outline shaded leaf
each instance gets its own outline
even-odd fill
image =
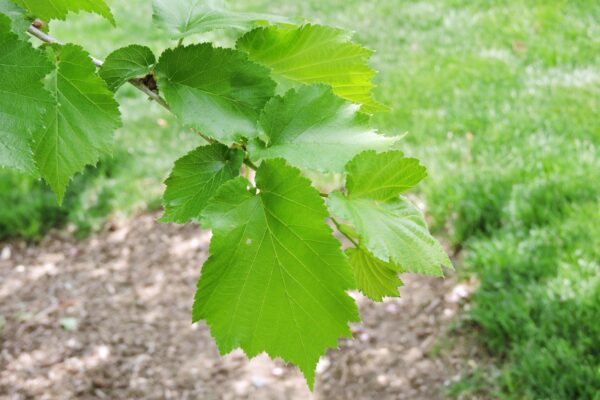
[[[143,77],[151,72],[156,62],[153,52],[147,46],[131,45],[112,52],[107,58],[99,71],[99,75],[105,80],[110,90],[115,91],[130,79]]]
[[[204,43],[167,50],[161,56],[156,69],[159,88],[175,114],[183,123],[223,142],[229,144],[243,137],[254,137],[257,133],[257,122],[259,113],[268,99],[274,94],[275,83],[270,79],[268,70],[248,60],[245,54],[235,50],[219,48],[214,48],[209,44]]]
[[[62,47],[55,46],[48,49],[58,68],[47,78],[46,87],[52,94],[55,101],[45,114],[45,127],[34,134],[34,156],[41,174],[54,191],[61,203],[66,188],[72,176],[83,169],[86,165],[95,164],[101,155],[109,155],[112,147],[113,132],[121,125],[118,106],[106,84],[95,72],[96,68],[85,51],[79,46],[69,44]]]
[[[170,222],[185,223],[190,220],[197,221],[201,212],[211,198],[223,183],[239,175],[240,169],[244,156],[242,151],[228,148],[220,143],[197,148],[175,162],[174,168],[165,183],[167,187],[164,196],[165,211],[160,222]]]
[[[33,132],[42,126],[44,113],[53,101],[50,95],[44,88],[43,79],[54,68],[43,52],[33,48],[29,42],[18,39],[17,35],[9,31],[11,25],[10,21],[6,16],[0,15],[0,166],[12,167],[31,173],[35,173],[35,168],[32,151],[30,145]]]

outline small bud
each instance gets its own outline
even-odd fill
[[[38,29],[43,29],[45,26],[44,22],[42,20],[38,19],[37,19],[33,21],[32,26]]]

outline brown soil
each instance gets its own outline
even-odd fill
[[[400,299],[389,299],[382,303],[373,303],[356,294],[364,323],[353,326],[354,340],[341,340],[339,349],[332,349],[319,363],[315,393],[309,392],[300,373],[292,366],[260,356],[250,361],[239,351],[220,358],[206,325],[190,323],[191,306],[200,267],[206,257],[209,234],[195,227],[156,224],[154,215],[144,215],[129,221],[112,222],[105,231],[84,241],[75,241],[67,232],[54,232],[37,246],[14,243],[0,244],[0,399],[319,399],[443,399],[448,384],[472,365],[479,356],[475,347],[456,345],[449,328],[470,288],[450,278],[445,280],[408,276]]]

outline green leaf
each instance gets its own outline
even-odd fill
[[[401,151],[391,151],[378,154],[373,151],[365,151],[355,158],[346,166],[347,178],[346,186],[349,198],[366,198],[379,201],[385,201],[396,198],[402,193],[416,186],[427,175],[426,168],[420,164],[418,159],[405,157]]]
[[[214,231],[210,250],[211,255],[203,267],[196,295],[193,312],[194,321],[206,319],[222,355],[240,346],[250,358],[265,351],[273,358],[279,357],[298,366],[304,374],[310,387],[313,387],[316,364],[326,348],[337,347],[338,338],[351,336],[347,323],[359,319],[355,303],[344,291],[354,286],[350,269],[337,241],[325,221],[328,215],[320,195],[301,174],[299,170],[286,165],[282,159],[264,161],[259,168],[256,177],[258,192],[249,189],[250,183],[243,177],[225,183],[203,212],[203,224]]]
[[[295,166],[326,172],[342,172],[346,163],[357,154],[366,149],[386,150],[399,139],[378,135],[375,129],[368,127],[369,117],[357,111],[359,107],[334,95],[330,87],[323,85],[312,85],[289,90],[284,97],[273,97],[266,105],[260,118],[260,124],[267,142],[257,140],[251,148],[251,154],[254,160],[282,157]]]
[[[45,87],[53,94],[55,101],[48,110],[45,116],[45,127],[34,134],[34,156],[41,174],[52,188],[61,203],[66,188],[71,177],[87,165],[96,163],[101,155],[111,153],[113,133],[121,124],[118,106],[106,84],[95,72],[95,67],[88,55],[80,46],[69,44],[62,47],[55,46],[48,49],[57,66],[56,71],[50,75]]]
[[[8,17],[11,21],[11,30],[18,35],[20,39],[27,39],[28,36],[26,32],[32,22],[27,18],[25,11],[22,8],[8,0],[0,0],[0,14],[3,14]]]
[[[346,251],[355,279],[357,289],[369,298],[375,301],[382,301],[383,297],[399,297],[398,287],[404,285],[398,276],[398,267],[393,266],[377,258],[365,249],[359,248],[349,248]]]
[[[81,11],[89,12],[98,14],[109,20],[115,26],[115,21],[110,9],[103,0],[11,0],[15,3],[27,10],[38,18],[48,22],[53,19],[64,20],[69,12],[77,13]]]
[[[0,15],[0,166],[10,167],[31,173],[36,171],[30,144],[33,132],[43,125],[43,117],[47,107],[51,106],[52,100],[49,94],[44,88],[43,79],[53,68],[44,53],[32,47],[29,42],[18,39],[17,35],[9,31],[11,23],[7,17]]]
[[[246,31],[258,25],[266,25],[272,23],[289,23],[288,19],[280,16],[265,14],[234,12],[223,9],[221,1],[209,0],[153,0],[153,19],[156,24],[167,31],[171,38],[178,39],[186,37],[193,34],[206,32],[221,29],[232,29],[242,31]]]
[[[331,213],[352,223],[361,237],[361,243],[378,258],[384,261],[398,266],[406,271],[436,276],[443,276],[441,265],[452,267],[451,262],[440,244],[429,232],[425,221],[421,213],[414,205],[404,198],[380,202],[368,199],[351,199],[338,192],[333,192],[328,199]]]
[[[165,211],[160,222],[170,222],[185,223],[190,220],[197,221],[201,212],[208,202],[223,183],[239,175],[244,156],[242,151],[228,148],[220,144],[214,144],[206,146],[199,147],[189,153],[175,162],[175,166],[165,183],[167,187],[164,196]]]
[[[183,123],[223,142],[229,144],[243,137],[252,137],[257,135],[257,123],[259,112],[267,101],[274,93],[275,83],[270,79],[268,70],[248,60],[245,54],[231,49],[214,48],[209,44],[205,43],[166,50],[161,56],[156,69],[159,88],[175,114]]]
[[[99,75],[105,80],[110,90],[115,91],[130,79],[135,78],[143,77],[151,72],[156,62],[154,54],[148,47],[137,45],[131,45],[112,52],[106,59],[103,65],[99,71]]]
[[[423,215],[411,202],[398,194],[418,181],[417,176],[424,176],[424,172],[408,159],[402,161],[400,152],[377,154],[366,152],[356,157],[347,167],[349,188],[347,196],[338,191],[329,195],[329,210],[336,216],[352,224],[360,236],[361,242],[374,256],[400,270],[437,276],[443,276],[441,265],[452,268],[452,264],[441,245],[429,232]]]
[[[327,26],[309,25],[294,27],[279,25],[270,27],[255,29],[238,40],[237,47],[249,54],[250,59],[270,67],[276,80],[284,86],[312,83],[322,83],[330,85],[337,95],[354,103],[363,105],[361,111],[369,113],[388,109],[373,99],[371,93],[374,86],[371,81],[376,72],[367,64],[373,52],[351,41],[350,35],[345,31]]]

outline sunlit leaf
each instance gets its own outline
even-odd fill
[[[110,9],[103,0],[11,0],[15,3],[27,10],[36,17],[48,22],[53,19],[64,20],[69,12],[77,13],[82,11],[99,14],[110,21],[114,25],[115,21]]]
[[[398,275],[398,268],[377,258],[365,249],[361,248],[349,248],[346,252],[353,272],[356,283],[356,288],[369,298],[375,301],[380,301],[385,297],[399,297],[398,287],[403,284]]]
[[[323,85],[300,86],[297,90],[292,89],[282,97],[277,96],[268,102],[260,118],[260,123],[264,136],[264,141],[258,139],[252,150],[252,156],[255,160],[282,157],[295,166],[326,172],[342,172],[346,163],[359,153],[367,149],[386,150],[399,139],[377,134],[376,130],[368,125],[369,119],[367,115],[358,112],[358,106],[334,95],[330,87]]]
[[[255,13],[246,13],[227,10],[219,0],[153,0],[153,18],[156,24],[166,30],[170,36],[175,39],[183,38],[196,33],[201,33],[219,29],[232,29],[242,31],[250,30],[252,27],[280,22],[289,22],[287,18],[275,15]]]
[[[331,27],[316,25],[306,25],[299,27],[279,25],[270,27],[254,29],[238,40],[237,47],[249,54],[250,59],[270,67],[276,80],[286,88],[298,84],[325,83],[332,87],[336,95],[355,103],[363,105],[361,111],[368,112],[384,111],[388,109],[373,99],[372,94],[373,85],[372,80],[376,73],[367,63],[373,52],[351,41],[350,35],[345,31]]]
[[[366,152],[359,155],[348,164],[347,195],[338,191],[331,194],[329,198],[329,208],[335,216],[351,223],[361,237],[361,243],[377,258],[405,271],[437,276],[443,276],[441,266],[452,267],[452,263],[438,241],[430,234],[423,215],[410,201],[399,194],[416,184],[424,175],[424,171],[415,163],[407,159],[402,161],[403,153],[395,152],[379,154],[372,152]]]
[[[248,189],[250,183],[242,177],[225,183],[203,212],[203,225],[214,230],[210,251],[211,255],[202,268],[193,311],[194,321],[205,319],[223,355],[240,346],[250,358],[262,352],[295,363],[304,374],[309,385],[313,387],[316,364],[327,348],[336,347],[339,337],[351,337],[348,322],[359,320],[356,305],[344,291],[354,286],[350,269],[337,241],[325,221],[328,215],[322,199],[307,179],[301,176],[299,170],[288,166],[281,160],[269,160],[262,163],[256,175],[258,193]]]

